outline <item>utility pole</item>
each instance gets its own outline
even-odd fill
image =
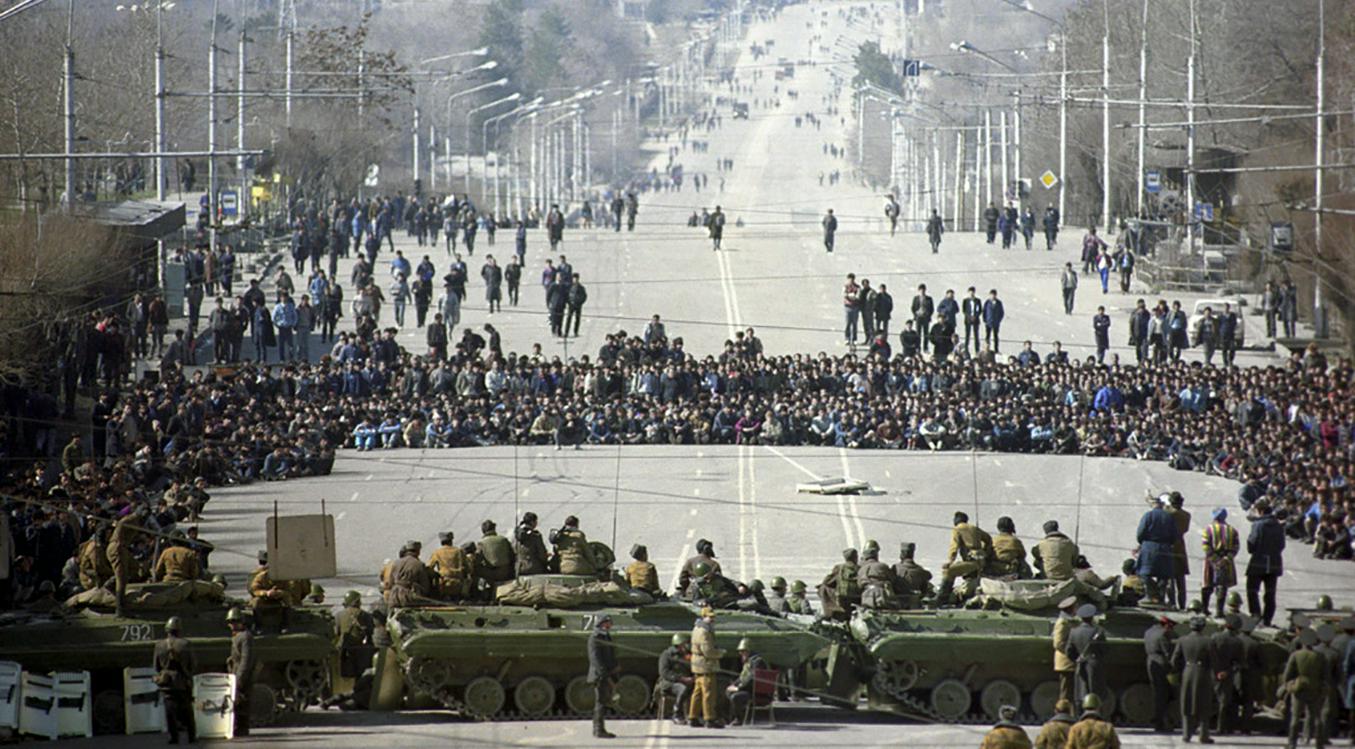
[[[290,129],[292,125],[294,61],[294,31],[288,28],[285,38],[285,126]]]
[[[1014,177],[1012,183],[1014,194],[1014,201],[1019,208],[1022,204],[1022,143],[1021,120],[1021,100],[1019,92],[1016,96],[1016,108],[1013,113],[1013,165]]]
[[[1102,135],[1103,157],[1102,166],[1103,194],[1101,220],[1107,234],[1115,229],[1111,224],[1110,206],[1111,196],[1110,107],[1110,62],[1108,0],[1103,1],[1105,24],[1102,49],[1103,57],[1103,113],[1103,131]]]
[[[539,200],[538,165],[538,148],[537,125],[538,113],[534,112],[530,115],[531,126],[530,124],[529,182],[528,186],[529,192],[530,205],[539,209],[540,204]]]
[[[412,149],[412,177],[417,184],[421,175],[420,170],[420,109],[416,106],[413,112],[413,123],[412,134],[413,138]]]
[[[158,2],[156,13],[156,26],[157,36],[155,56],[155,147],[157,154],[162,154],[166,151],[165,138],[165,87],[164,74],[165,52],[163,44],[163,2]],[[156,155],[155,163],[156,201],[165,201],[167,181],[164,155]]]
[[[985,173],[984,177],[986,186],[986,196],[988,203],[992,204],[994,200],[993,189],[993,177],[991,153],[992,149],[992,133],[991,110],[984,109],[984,127],[983,152]]]
[[[213,0],[213,13],[211,25],[208,66],[208,189],[208,202],[210,234],[210,242],[213,252],[216,247],[216,229],[218,202],[218,178],[215,155],[217,144],[216,132],[218,120],[217,109],[217,93],[218,89],[217,68],[217,36],[219,0]]]
[[[1010,177],[1008,169],[1009,153],[1008,124],[1007,112],[1004,107],[1000,112],[1001,171],[1001,186],[999,194],[1005,206],[1007,199],[1007,191],[1010,185]]]
[[[1061,54],[1059,122],[1059,202],[1058,209],[1060,222],[1067,221],[1066,206],[1067,182],[1068,178],[1067,163],[1067,103],[1068,97],[1067,82],[1068,76],[1066,27],[1060,26],[1061,32],[1060,44]]]
[[[365,49],[358,49],[357,75],[358,93],[359,93],[358,104],[358,116],[360,125],[365,112],[365,90],[364,86],[365,70]],[[450,173],[448,181],[450,187]]]
[[[1142,20],[1141,43],[1139,65],[1139,97],[1137,155],[1137,209],[1140,215],[1144,214],[1146,194],[1145,177],[1146,119],[1146,91],[1147,49],[1148,0],[1143,0],[1142,9]]]
[[[1196,21],[1194,0],[1190,0],[1189,7],[1190,21],[1189,25],[1190,47],[1187,68],[1187,96],[1186,103],[1187,125],[1187,159],[1186,182],[1187,238],[1189,251],[1194,252],[1196,231],[1194,214],[1195,198],[1195,113],[1194,109],[1196,50]]]
[[[1319,11],[1318,32],[1318,47],[1316,63],[1315,165],[1314,257],[1321,259],[1322,247],[1324,175],[1324,113],[1325,11],[1325,0],[1318,0]],[[1321,275],[1318,269],[1319,265],[1314,263],[1314,327],[1315,337],[1325,337],[1325,317],[1322,307]]]
[[[246,144],[245,122],[246,106],[245,87],[246,73],[246,52],[247,38],[245,32],[241,29],[238,45],[237,102],[236,128],[237,132],[237,150],[243,152]],[[246,156],[241,152],[235,160],[240,183],[240,190],[237,202],[238,217],[243,218],[248,214],[249,195],[248,180],[246,173]]]
[[[437,143],[436,134],[436,127],[435,123],[430,123],[429,128],[429,136],[428,145],[430,153],[429,158],[428,187],[431,192],[436,191],[436,147]]]
[[[73,87],[75,79],[74,67],[73,34],[74,0],[68,0],[68,19],[66,39],[64,50],[63,81],[64,150],[67,157],[64,161],[65,209],[69,213],[76,199],[75,188],[75,161],[70,155],[74,153],[75,137],[75,108]]]
[[[965,137],[964,130],[957,130],[955,136],[955,163],[954,170],[955,178],[953,208],[953,214],[954,218],[952,226],[954,230],[958,231],[960,227],[962,218],[962,201],[963,185],[965,176],[963,158],[963,149]]]

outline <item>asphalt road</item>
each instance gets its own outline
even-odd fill
[[[1129,554],[1145,491],[1181,490],[1199,528],[1212,506],[1235,507],[1233,483],[1152,463],[1050,456],[939,454],[727,446],[600,448],[563,452],[537,448],[342,453],[331,477],[218,489],[203,522],[203,535],[219,546],[213,562],[239,592],[263,538],[264,519],[277,507],[281,513],[318,513],[321,499],[336,518],[339,578],[321,581],[336,601],[349,588],[375,599],[377,571],[408,537],[434,545],[437,531],[454,529],[460,542],[477,537],[481,520],[492,517],[505,532],[523,511],[535,511],[546,529],[577,513],[589,538],[609,542],[623,556],[632,543],[645,543],[669,587],[697,538],[711,538],[728,574],[741,579],[802,578],[813,587],[848,548],[876,539],[891,559],[900,541],[917,542],[919,561],[936,572],[943,561],[952,511],[963,509],[990,530],[999,515],[1010,515],[1029,546],[1045,519],[1058,519],[1103,575],[1113,574]],[[477,271],[485,250],[505,259],[512,253],[511,232],[470,259],[472,281],[462,323],[476,327],[491,321],[503,334],[505,350],[527,351],[539,341],[547,354],[595,353],[606,333],[622,327],[635,332],[656,312],[696,355],[716,354],[734,330],[755,326],[769,354],[842,350],[840,288],[846,272],[888,284],[902,310],[920,281],[932,289],[997,288],[1007,304],[1004,353],[1028,337],[1044,352],[1055,338],[1078,356],[1089,352],[1091,305],[1105,302],[1115,321],[1111,341],[1124,344],[1126,316],[1137,294],[1096,294],[1086,278],[1076,316],[1063,315],[1056,276],[1064,261],[1075,259],[1080,231],[1069,226],[1057,251],[1001,251],[969,233],[948,233],[940,254],[932,255],[921,233],[887,236],[879,193],[851,181],[849,163],[822,153],[824,142],[846,147],[851,120],[826,119],[822,130],[794,126],[793,113],[819,111],[831,89],[826,66],[803,67],[792,82],[800,98],[772,110],[755,107],[748,121],[734,121],[726,110],[720,130],[690,137],[710,141],[708,153],[680,152],[687,174],[708,173],[712,189],[642,195],[636,232],[567,231],[564,249],[590,291],[581,338],[566,343],[549,339],[542,288],[534,282],[549,252],[538,232],[531,236],[522,305],[488,316]],[[585,722],[465,723],[436,714],[368,716],[305,714],[295,726],[262,731],[255,743],[416,746],[443,740],[459,746],[593,746]],[[762,746],[974,746],[982,733],[975,727],[903,727],[880,718],[802,709],[784,711],[781,727],[712,733],[651,722],[618,722],[619,746]],[[1341,606],[1355,603],[1347,566],[1314,560],[1297,548],[1289,553],[1280,591],[1282,605],[1306,605],[1320,592],[1332,592]],[[756,24],[744,41],[775,39],[780,52],[796,59],[808,47],[810,6],[797,4],[772,25]],[[876,490],[860,496],[830,497],[795,493],[796,482],[841,474],[867,480]],[[703,231],[684,226],[687,214],[719,202],[729,216],[724,252],[713,253]],[[832,206],[842,222],[835,253],[823,252],[817,218]],[[413,311],[399,342],[422,352],[423,332],[412,327]],[[1130,734],[1127,746],[1170,746],[1161,736]],[[769,73],[745,99],[768,99],[774,84]],[[713,159],[735,159],[721,192]],[[402,232],[396,241],[415,264],[423,253]],[[1273,353],[1247,352],[1238,363],[1273,363]],[[820,187],[818,174],[841,169],[842,184]],[[1199,549],[1191,542],[1192,586],[1198,589]],[[675,139],[654,145],[660,167]],[[441,245],[426,251],[442,269],[447,259]],[[740,63],[744,82],[752,61],[746,52]],[[384,278],[390,254],[382,254],[377,276]],[[865,31],[847,26],[849,46]],[[1255,319],[1248,320],[1248,339],[1258,338]],[[340,265],[345,287],[351,265]]]

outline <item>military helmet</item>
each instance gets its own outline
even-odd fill
[[[787,583],[784,577],[777,576],[773,578],[771,586],[772,590],[780,592],[785,590],[787,586]]]
[[[361,596],[359,592],[355,590],[350,590],[345,595],[343,601],[343,605],[347,607],[358,607],[361,603]]]
[[[1084,710],[1098,710],[1101,706],[1101,700],[1095,692],[1086,694],[1082,702],[1082,706]]]
[[[1334,610],[1333,602],[1330,596],[1325,594],[1319,596],[1316,602],[1316,610],[1327,611]]]
[[[878,552],[879,548],[880,548],[878,542],[872,539],[867,541],[863,548],[863,551],[868,552],[873,550]]]
[[[223,589],[227,587],[228,583],[226,577],[222,574],[217,574],[213,575],[210,582],[216,585],[220,585]]]
[[[791,589],[793,593],[805,593],[807,589],[806,583],[801,580],[796,580],[792,585]]]
[[[696,577],[704,577],[712,571],[712,566],[703,560],[694,564],[692,568],[692,574]]]
[[[1195,613],[1204,613],[1205,610],[1203,602],[1199,598],[1195,599],[1192,599],[1188,607],[1188,611]]]
[[[1240,608],[1243,602],[1241,595],[1238,591],[1231,591],[1227,598],[1227,604],[1229,607]]]
[[[699,613],[699,616],[704,619],[705,618],[710,618],[715,617],[716,614],[714,609],[709,606],[703,606]]]
[[[671,641],[671,645],[676,646],[682,646],[690,644],[691,637],[690,633],[680,632],[672,635]]]
[[[737,645],[736,650],[740,652],[752,652],[751,641],[745,637],[740,639]]]
[[[325,595],[325,591],[323,587],[317,583],[311,583],[309,591],[309,597],[322,597]]]
[[[165,629],[167,633],[178,634],[182,629],[182,622],[180,617],[176,616],[170,616],[165,623]]]
[[[246,621],[246,617],[244,612],[240,607],[236,606],[231,608],[227,613],[225,621],[229,623]]]
[[[749,584],[749,590],[755,592],[762,592],[765,588],[765,584],[759,579],[753,579]]]

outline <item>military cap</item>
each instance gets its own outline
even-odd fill
[[[698,615],[702,618],[712,618],[716,616],[715,610],[709,606],[703,606]]]
[[[166,632],[176,634],[182,631],[182,622],[180,617],[176,616],[172,616],[167,619],[165,626]]]
[[[1001,532],[1010,533],[1015,533],[1015,524],[1011,517],[1007,516],[1000,516],[995,527]]]
[[[751,646],[751,641],[745,637],[739,640],[736,649],[739,652],[750,652],[754,649]]]
[[[310,587],[309,595],[312,597],[318,596],[322,596],[325,594],[325,590],[322,586],[317,583],[312,583]]]
[[[773,578],[771,585],[772,590],[777,591],[783,591],[787,588],[787,583],[784,577],[777,576]],[[1355,620],[1351,621],[1355,622]]]
[[[1206,619],[1202,616],[1195,616],[1190,619],[1189,624],[1191,630],[1196,631],[1200,631],[1204,629],[1206,625]]]
[[[454,531],[443,531],[438,533],[438,536],[440,543],[445,544],[452,543],[454,539]]]
[[[1098,609],[1095,604],[1087,603],[1079,607],[1076,612],[1076,616],[1083,619],[1094,618],[1098,613]]]
[[[961,511],[957,511],[953,517],[953,524],[957,525],[963,523],[967,523],[969,520],[967,513]]]
[[[261,550],[257,552],[257,560],[259,564],[264,565],[268,564],[268,552],[265,550]]]
[[[916,544],[912,542],[902,542],[900,545],[900,553],[902,558],[912,558],[915,552]]]
[[[689,644],[692,636],[688,633],[680,632],[672,635],[672,637],[670,641],[673,646],[681,646]]]
[[[1202,600],[1198,599],[1191,599],[1188,610],[1193,613],[1204,613],[1204,606]]]
[[[647,556],[647,546],[640,544],[634,544],[630,550],[630,554],[633,559],[639,560]]]
[[[361,602],[361,597],[359,592],[355,590],[350,590],[344,595],[343,604],[346,607],[359,607]]]
[[[1018,711],[1016,706],[1008,704],[1000,705],[999,712],[999,719],[1002,721],[1012,721],[1016,718]]]
[[[801,580],[796,580],[792,585],[791,592],[798,593],[803,593],[807,591],[807,586],[805,582]]]
[[[521,521],[521,523],[528,524],[537,522],[538,518],[534,512],[528,511],[523,514]]]
[[[496,528],[496,524],[491,520],[484,520],[481,525],[481,529],[482,533],[488,533],[494,531]]]
[[[843,550],[842,555],[845,561],[855,561],[858,555],[856,550],[852,548],[848,548]]]
[[[1330,623],[1323,623],[1314,630],[1319,640],[1325,644],[1330,644],[1336,635],[1336,630]]]
[[[1079,599],[1075,596],[1069,596],[1059,601],[1057,605],[1060,610],[1068,610],[1077,605]]]
[[[579,519],[575,515],[570,515],[565,518],[564,525],[567,527],[577,527],[579,524]]]
[[[695,547],[696,551],[712,558],[716,558],[712,542],[704,538],[697,540]]]
[[[170,532],[169,537],[172,541],[181,542],[187,540],[187,536],[183,530],[176,528]]]
[[[1227,605],[1231,607],[1240,608],[1242,605],[1242,599],[1241,594],[1237,591],[1231,591],[1227,598]]]
[[[1042,525],[1043,531],[1047,534],[1054,533],[1059,531],[1059,523],[1055,520],[1048,520]]]
[[[1319,640],[1318,635],[1312,629],[1304,628],[1299,634],[1298,638],[1300,643],[1305,646],[1311,647],[1317,644]]]

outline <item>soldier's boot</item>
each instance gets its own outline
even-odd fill
[[[949,604],[953,588],[953,579],[949,578],[945,578],[937,593],[935,600],[935,607],[942,608]]]

